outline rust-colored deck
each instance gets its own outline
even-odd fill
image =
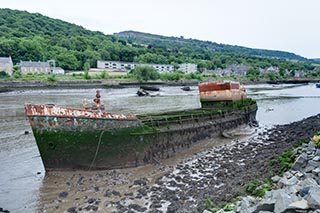
[[[116,113],[106,112],[98,110],[85,109],[69,108],[60,107],[52,105],[36,105],[26,104],[25,107],[26,115],[29,116],[55,116],[60,117],[81,118],[106,119],[125,120],[137,120],[137,117],[133,114],[126,114]]]

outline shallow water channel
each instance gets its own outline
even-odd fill
[[[59,193],[65,190],[67,180],[76,179],[77,173],[68,172],[63,174],[55,173],[46,175],[42,163],[30,126],[24,115],[24,103],[52,103],[56,105],[77,107],[81,107],[84,98],[91,100],[95,94],[95,89],[73,89],[69,90],[51,89],[49,90],[28,90],[0,93],[0,201],[0,207],[13,212],[41,212],[45,210],[51,212],[57,204],[53,200]],[[257,119],[262,127],[271,127],[272,125],[290,123],[319,113],[320,99],[320,91],[313,84],[303,85],[269,85],[262,84],[247,86],[247,94],[258,101],[258,108]],[[161,87],[160,92],[153,92],[151,97],[136,97],[137,87],[118,89],[101,89],[101,100],[108,111],[118,112],[135,113],[141,114],[150,112],[169,111],[198,108],[200,105],[197,87],[192,87],[192,91],[186,92],[177,87]],[[128,182],[141,176],[146,172],[155,171],[154,165],[150,165],[143,168],[125,170],[121,173],[132,174],[136,177],[125,178],[117,176],[118,174],[106,171],[107,178],[101,178],[101,173],[91,172],[91,184],[103,185],[103,181],[107,184],[112,184],[112,180]],[[188,156],[188,152],[176,159],[166,161],[166,165],[170,167],[171,161],[180,160]],[[85,188],[79,189],[83,194],[88,196],[94,192]],[[225,139],[217,138],[218,143],[228,143],[232,139]],[[100,183],[94,183],[96,177]],[[61,208],[55,210],[61,213]],[[30,134],[25,134],[26,130]],[[160,175],[159,171],[156,175]]]

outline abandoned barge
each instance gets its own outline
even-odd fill
[[[77,169],[102,169],[119,168],[139,166],[169,157],[183,149],[188,148],[197,141],[220,134],[224,130],[235,128],[239,125],[255,122],[257,108],[256,101],[246,97],[244,86],[234,82],[210,82],[199,84],[201,108],[193,110],[179,111],[156,114],[137,115],[106,112],[100,102],[100,95],[97,90],[94,107],[83,106],[85,109],[67,108],[51,105],[39,105],[25,104],[25,111],[33,131],[36,142],[44,165],[46,170]]]

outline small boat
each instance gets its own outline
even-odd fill
[[[320,88],[320,83],[316,83],[316,88]]]
[[[267,107],[266,112],[274,111],[274,109],[272,108],[268,108]]]
[[[100,102],[100,93],[97,91],[93,107],[84,102],[83,108],[62,107],[53,105],[31,104],[25,104],[25,112],[30,124],[46,171],[55,170],[63,170],[82,169],[86,170],[120,168],[140,166],[173,156],[180,151],[188,148],[202,139],[219,135],[226,130],[235,128],[240,125],[254,123],[257,109],[256,101],[246,97],[244,88],[239,83],[216,81],[212,82],[200,83],[199,88],[201,108],[139,115],[127,113],[111,112],[105,111],[103,106]]]
[[[149,96],[150,94],[145,90],[141,88],[140,87],[136,93],[138,96]]]
[[[151,91],[158,91],[161,89],[159,87],[153,86],[140,86],[141,89]]]
[[[188,86],[184,86],[186,87],[182,87],[181,90],[186,91],[191,91],[191,88]]]

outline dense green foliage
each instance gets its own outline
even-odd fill
[[[196,63],[200,71],[207,69],[213,70],[219,68],[224,68],[228,65],[233,64],[245,64],[250,66],[253,70],[275,66],[279,67],[281,75],[286,70],[313,70],[314,66],[307,59],[288,52],[253,49],[243,47],[219,44],[213,42],[162,36],[132,32],[125,32],[114,35],[106,35],[100,32],[95,32],[87,30],[80,26],[44,16],[40,14],[34,14],[23,11],[4,9],[0,9],[0,56],[11,56],[15,64],[21,60],[28,61],[45,61],[51,59],[56,60],[56,65],[68,70],[83,70],[87,71],[90,67],[96,67],[96,60],[109,60],[148,63],[172,64],[177,68],[179,63],[186,62]],[[260,77],[254,72],[250,72],[252,78]],[[296,60],[300,62],[287,61],[288,59]]]
[[[134,78],[141,82],[144,81],[152,80],[156,80],[160,78],[160,74],[159,73],[155,68],[148,66],[137,66],[129,73],[134,76]]]
[[[96,61],[100,59],[107,60],[133,61],[134,57],[147,52],[147,48],[137,48],[124,45],[122,40],[112,36],[105,35],[100,32],[94,32],[87,30],[82,27],[59,20],[50,18],[39,14],[33,14],[23,11],[4,9],[0,9],[0,56],[11,56],[15,64],[21,60],[28,61],[45,61],[51,59],[56,60],[58,66],[68,70],[83,70],[88,69],[88,64],[92,67],[96,67]]]

